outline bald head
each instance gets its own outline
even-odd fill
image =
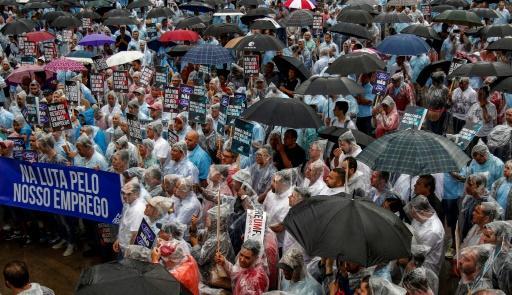
[[[191,130],[186,134],[185,141],[188,150],[190,151],[194,150],[197,145],[199,141],[199,135],[196,130]]]

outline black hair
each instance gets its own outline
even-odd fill
[[[291,135],[294,139],[297,139],[298,138],[298,134],[296,130],[294,129],[289,129],[285,131],[285,135],[287,133]]]
[[[347,161],[348,163],[348,168],[351,169],[357,170],[358,164],[357,165],[357,160],[353,157],[347,157],[342,161]]]
[[[428,174],[429,175],[421,175],[418,180],[421,179],[422,179],[427,187],[429,187],[430,192],[431,194],[435,191],[436,187],[436,181],[434,177],[432,175]]]
[[[335,104],[335,109],[336,107],[339,111],[340,109],[345,115],[348,111],[349,107],[348,102],[344,101],[337,101]]]
[[[22,288],[29,283],[29,275],[28,268],[25,262],[17,260],[13,260],[15,261],[8,262],[5,266],[3,271],[4,279],[7,282],[15,288]]]

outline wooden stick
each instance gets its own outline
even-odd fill
[[[221,199],[220,196],[220,183],[219,186],[217,197],[217,233],[216,237],[217,247],[217,252],[221,251],[220,250],[220,217],[221,219],[220,212]]]

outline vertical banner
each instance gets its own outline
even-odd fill
[[[129,139],[131,143],[137,144],[142,143],[143,138],[142,135],[141,124],[139,120],[138,119],[137,115],[132,115],[134,114],[127,113],[126,115],[127,119],[129,135]]]
[[[93,27],[91,25],[91,19],[89,18],[82,18],[82,27],[86,29]]]
[[[231,126],[234,124],[234,120],[240,116],[244,110],[245,109],[246,99],[246,95],[243,93],[235,93],[233,97],[230,98],[230,102],[227,108],[226,114],[227,114],[226,122],[228,122],[226,124]]]
[[[49,61],[54,59],[57,57],[57,53],[55,45],[55,43],[51,42],[44,42],[43,49],[43,53],[46,61]]]
[[[13,158],[16,159],[21,160],[23,157],[23,153],[25,150],[25,141],[23,137],[9,137],[6,139],[13,141]]]
[[[260,70],[259,56],[257,55],[244,55],[243,58],[243,66],[244,74],[247,76],[254,75],[258,75]]]
[[[80,104],[80,84],[76,81],[65,81],[65,90],[66,96],[71,104],[75,106]]]
[[[39,105],[40,114],[39,115],[39,124],[45,128],[49,128],[50,126],[50,122],[48,110],[48,106],[47,102],[40,102]]]
[[[145,86],[149,86],[153,77],[154,71],[154,70],[148,67],[144,67],[141,74],[140,83]]]
[[[177,113],[178,113],[178,107],[180,96],[180,92],[178,87],[167,86],[164,91],[163,110],[164,112]]]
[[[91,90],[96,96],[103,96],[104,94],[105,89],[104,84],[104,78],[102,74],[92,74],[91,72],[90,76],[90,80]],[[100,101],[99,98],[98,101]]]
[[[237,118],[234,122],[234,129],[231,149],[236,153],[244,155],[248,157],[250,153],[252,138],[252,131],[254,127],[254,124]]]
[[[400,121],[399,130],[411,129],[415,129],[420,130],[428,111],[427,109],[417,106],[410,106],[410,105],[406,107],[404,114]]]
[[[387,85],[390,78],[390,77],[389,73],[381,71],[378,71],[374,74],[376,74],[376,80],[374,84],[373,85],[372,93],[375,94],[381,95],[385,93],[386,91]]]
[[[41,163],[31,163],[0,157],[0,170],[5,174],[0,179],[0,204],[34,210],[92,220],[99,222],[118,224],[121,216],[122,206],[120,193],[121,187],[121,180],[119,174],[80,167]]]
[[[206,116],[207,108],[206,110],[207,99],[205,96],[192,94],[190,97],[189,112],[188,116],[189,118],[189,122],[193,122],[201,124],[204,124],[206,121]]]
[[[224,135],[225,131],[225,127],[227,122],[227,109],[229,105],[230,97],[226,95],[223,95],[220,102],[219,117],[218,115],[217,130],[216,130],[220,135]]]
[[[97,55],[99,56],[94,56],[92,59],[94,63],[94,65],[97,71],[101,71],[109,68],[109,67],[106,62],[106,60],[104,57]]]
[[[73,35],[73,31],[69,30],[62,30],[62,37],[64,42],[71,42],[72,40]]]
[[[157,29],[156,28],[156,24],[154,23],[146,23],[146,33],[149,40],[156,38],[158,35]]]
[[[39,97],[33,96],[27,96],[26,99],[26,103],[25,107],[22,111],[22,115],[23,115],[27,123],[31,125],[38,125],[40,122],[40,120]]]
[[[168,67],[164,66],[156,66],[155,69],[155,77],[154,86],[157,87],[163,87],[168,84],[168,75],[169,71]]]
[[[314,15],[313,18],[313,22],[312,29],[314,33],[315,36],[318,36],[323,30],[323,19],[322,15]]]
[[[72,126],[69,115],[66,102],[58,102],[54,103],[48,104],[48,114],[50,121],[50,125],[53,131],[61,131],[73,128]]]
[[[128,93],[129,88],[128,85],[128,72],[126,71],[114,71],[113,74],[113,86],[114,90],[120,92],[124,93]]]
[[[180,84],[180,99],[178,107],[178,112],[188,111],[189,108],[190,96],[194,94],[194,88],[195,87],[182,84],[181,86]]]
[[[144,218],[143,218],[139,227],[134,243],[136,245],[143,246],[150,249],[153,247],[154,242],[156,239],[156,235],[151,228]]]
[[[247,210],[245,231],[244,238],[244,242],[248,240],[254,240],[259,242],[263,247],[265,229],[266,221],[266,213],[261,209]]]

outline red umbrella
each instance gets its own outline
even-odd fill
[[[199,35],[195,32],[190,30],[176,30],[172,31],[169,31],[161,35],[160,40],[161,42],[182,41],[190,41],[195,42],[199,39]]]
[[[54,60],[53,60],[44,67],[45,70],[53,72],[62,71],[81,71],[86,69],[83,65],[82,63],[73,60],[62,58]]]
[[[34,78],[34,73],[37,72],[45,72],[47,77],[50,77],[54,74],[46,69],[46,72],[43,66],[33,65],[23,65],[16,69],[7,77],[7,81],[18,84],[22,83],[23,78],[27,77]]]
[[[44,31],[39,31],[35,32],[30,32],[26,34],[27,40],[31,42],[41,42],[50,40],[54,40],[56,37],[52,34],[48,32]]]

